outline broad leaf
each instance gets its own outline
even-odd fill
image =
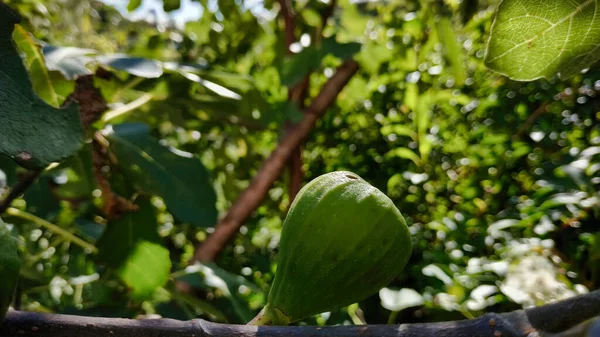
[[[92,193],[96,186],[96,180],[93,173],[92,162],[92,152],[91,145],[87,144],[75,155],[64,162],[56,168],[52,170],[53,182],[55,185],[52,192],[61,199],[65,200],[70,200],[87,199],[91,198]]]
[[[243,297],[239,290],[244,288],[247,293],[262,293],[261,289],[240,275],[236,275],[221,268],[213,263],[207,264],[197,264],[186,268],[184,273],[176,279],[187,283],[199,289],[208,288],[213,288],[219,290],[228,301],[233,308],[234,312],[241,322],[249,322],[254,316],[247,306]]]
[[[309,46],[297,54],[291,56],[287,56],[283,59],[283,63],[280,70],[280,74],[281,84],[290,87],[294,85],[303,79],[305,75],[319,66],[321,61],[320,51],[313,46]]]
[[[361,50],[362,44],[354,42],[352,43],[341,43],[337,42],[335,36],[331,36],[324,40],[321,52],[324,54],[331,54],[343,60],[350,59]]]
[[[0,218],[0,323],[2,322],[13,297],[14,290],[16,286],[20,270],[20,260],[17,254],[17,248],[16,243],[10,232]]]
[[[117,70],[125,71],[136,76],[148,78],[156,78],[162,76],[163,70],[162,66],[159,61],[136,57],[132,57],[124,54],[110,54],[106,55],[100,55],[95,57],[95,61]]]
[[[88,68],[88,64],[99,64],[117,70],[124,71],[135,76],[150,78],[156,78],[161,76],[163,72],[163,66],[159,61],[138,57],[134,57],[124,54],[97,54],[97,50],[72,47],[65,47],[46,45],[42,49],[46,60],[46,64],[49,70],[60,71],[66,79],[74,79],[78,77],[92,74],[92,71]]]
[[[550,78],[558,73],[561,78],[567,78],[589,67],[596,61],[600,60],[600,4],[593,0],[575,0],[571,1],[555,0],[504,0],[499,6],[491,31],[485,62],[488,67],[516,80],[528,81],[540,78]]]
[[[169,255],[169,251],[160,244],[160,239],[157,232],[157,222],[153,207],[148,200],[138,201],[139,210],[128,213],[119,219],[108,223],[104,233],[97,243],[99,251],[98,259],[108,266],[115,268],[122,281],[131,288],[134,298],[144,298],[150,296],[159,287],[164,285],[168,279],[171,266]]]
[[[108,266],[118,268],[123,265],[128,258],[133,252],[138,242],[143,241],[158,243],[160,240],[158,235],[156,215],[152,206],[148,200],[142,199],[136,203],[140,208],[136,211],[127,213],[117,220],[109,221],[103,234],[98,241],[97,245],[99,252],[98,259]]]
[[[208,172],[199,159],[192,154],[163,146],[150,136],[148,125],[143,124],[120,124],[105,130],[105,136],[109,140],[111,149],[114,153],[121,167],[125,173],[137,187],[146,192],[155,194],[163,198],[167,206],[174,216],[184,221],[205,227],[212,226],[216,223],[217,213],[215,205],[216,201],[216,195]]]
[[[17,180],[17,165],[9,158],[5,156],[0,154],[0,195],[3,194],[3,190],[13,185]]]
[[[59,106],[59,99],[53,87],[53,84],[46,68],[44,57],[38,44],[29,33],[20,25],[16,25],[13,35],[15,42],[19,48],[25,55],[25,64],[31,76],[32,84],[34,91],[43,99],[52,106],[57,107]]]
[[[85,66],[92,59],[88,56],[95,53],[96,51],[92,49],[87,49],[72,47],[64,47],[45,45],[42,49],[46,61],[46,65],[49,70],[59,71],[66,79],[72,80],[80,76],[90,75],[93,73]]]
[[[0,61],[0,121],[0,152],[9,156],[26,168],[35,169],[41,169],[53,162],[60,161],[70,156],[80,148],[83,138],[83,128],[80,120],[77,105],[71,105],[63,109],[56,109],[45,102],[34,93],[30,79],[21,59],[12,41],[12,35],[15,25],[21,19],[6,5],[0,2],[0,48],[3,52]]]
[[[136,245],[132,253],[128,258],[123,266],[119,269],[118,273],[123,282],[131,288],[133,297],[137,299],[145,299],[151,297],[155,290],[165,284],[169,278],[171,266],[169,251],[159,244],[146,241],[139,241]]]

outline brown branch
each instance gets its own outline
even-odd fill
[[[275,181],[279,177],[292,153],[303,141],[314,127],[316,122],[327,110],[350,79],[357,71],[359,66],[356,61],[350,60],[342,64],[337,70],[336,74],[329,79],[321,91],[304,113],[304,117],[291,133],[287,134],[269,157],[255,176],[246,190],[241,194],[228,213],[216,226],[214,231],[195,252],[194,260],[205,262],[213,260],[236,233],[254,209],[258,207]]]
[[[513,138],[515,139],[519,139],[524,133],[528,131],[538,118],[543,114],[547,112],[549,105],[548,101],[540,105],[527,119],[519,128],[515,134]]]
[[[202,320],[180,321],[170,319],[138,320],[45,314],[14,311],[8,313],[5,321],[0,328],[0,337],[130,337],[144,336],[149,337],[314,337],[429,337],[433,336],[452,337],[465,337],[469,336],[486,337],[586,337],[590,330],[598,328],[599,320],[589,321],[600,314],[600,289],[594,292],[535,308],[510,312],[501,314],[489,313],[474,319],[457,321],[430,323],[416,323],[396,325],[322,326],[262,326],[219,324]]]
[[[288,165],[289,175],[289,196],[290,204],[301,188],[304,177],[302,153],[302,149],[300,145],[298,148],[293,151],[289,159]],[[295,18],[292,14],[291,4],[286,0],[279,0],[281,8],[281,13],[284,19],[286,35],[286,54],[291,55],[290,45],[295,41],[294,31],[297,24]],[[305,75],[304,79],[289,89],[288,96],[288,100],[298,106],[302,111],[305,107],[305,101],[308,95],[311,71]],[[336,0],[331,0],[329,4],[321,16],[321,25],[317,30],[314,40],[318,47],[320,46],[324,29],[336,6]],[[285,123],[286,134],[292,132],[296,125],[290,122]]]
[[[0,214],[4,213],[14,200],[22,195],[39,177],[44,170],[38,170],[36,171],[29,171],[21,178],[19,182],[14,185],[11,189],[9,193],[0,203]]]
[[[296,15],[293,10],[293,5],[290,0],[278,0],[281,8],[280,12],[284,20],[285,30],[286,54],[291,54],[290,45],[294,43],[296,39],[295,35],[296,23]]]

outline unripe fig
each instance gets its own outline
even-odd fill
[[[282,228],[277,271],[265,308],[251,323],[258,325],[285,325],[309,316],[339,308],[362,300],[381,289],[403,270],[411,254],[412,248],[408,226],[400,212],[386,195],[352,172],[339,171],[319,176],[301,189],[291,206]]]
[[[4,319],[5,315],[11,302],[18,278],[20,269],[20,260],[17,254],[16,242],[0,218],[0,324]]]

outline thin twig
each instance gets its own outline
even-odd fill
[[[600,314],[600,290],[540,307],[524,310],[519,310],[501,314],[488,313],[475,319],[432,323],[417,323],[394,325],[326,326],[262,326],[219,324],[202,320],[180,321],[169,319],[138,320],[45,314],[14,311],[8,313],[5,322],[0,328],[0,337],[104,337],[108,336],[117,337],[264,337],[429,337],[433,336],[454,337],[476,336],[481,337],[584,337],[588,335],[591,326],[596,326],[599,321],[588,321]]]
[[[104,122],[107,122],[115,118],[119,117],[132,111],[142,106],[147,103],[153,99],[153,95],[149,94],[145,94],[135,100],[117,108],[108,111],[104,113],[103,117],[100,119]]]
[[[58,235],[62,237],[67,241],[71,242],[76,245],[94,254],[98,252],[98,250],[93,244],[89,243],[70,232],[60,227],[34,215],[30,213],[22,211],[18,209],[10,207],[11,208],[6,209],[6,214],[13,216],[36,223],[38,225],[45,228]]]
[[[35,171],[29,171],[23,176],[19,182],[15,184],[8,194],[0,203],[0,214],[4,213],[14,200],[22,195],[39,177],[44,170],[37,170]]]

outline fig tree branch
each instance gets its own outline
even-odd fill
[[[218,324],[203,320],[179,321],[170,319],[138,320],[45,314],[15,311],[9,312],[5,321],[0,328],[0,337],[136,337],[140,336],[149,337],[378,337],[429,337],[433,336],[452,337],[578,337],[595,336],[589,333],[593,326],[595,331],[600,319],[591,320],[600,314],[600,290],[587,294],[535,308],[499,314],[488,313],[475,319],[432,323],[417,323],[394,325],[328,326],[323,327],[315,326],[261,326]]]
[[[207,262],[213,260],[221,251],[255,209],[259,206],[273,184],[283,171],[292,153],[304,140],[314,127],[317,120],[324,115],[328,108],[335,100],[337,96],[360,67],[356,61],[350,60],[345,62],[338,68],[336,73],[329,79],[307,109],[305,109],[303,118],[296,126],[293,131],[286,135],[267,159],[254,177],[246,190],[241,194],[225,217],[215,226],[215,230],[196,251],[194,257],[195,261]]]

